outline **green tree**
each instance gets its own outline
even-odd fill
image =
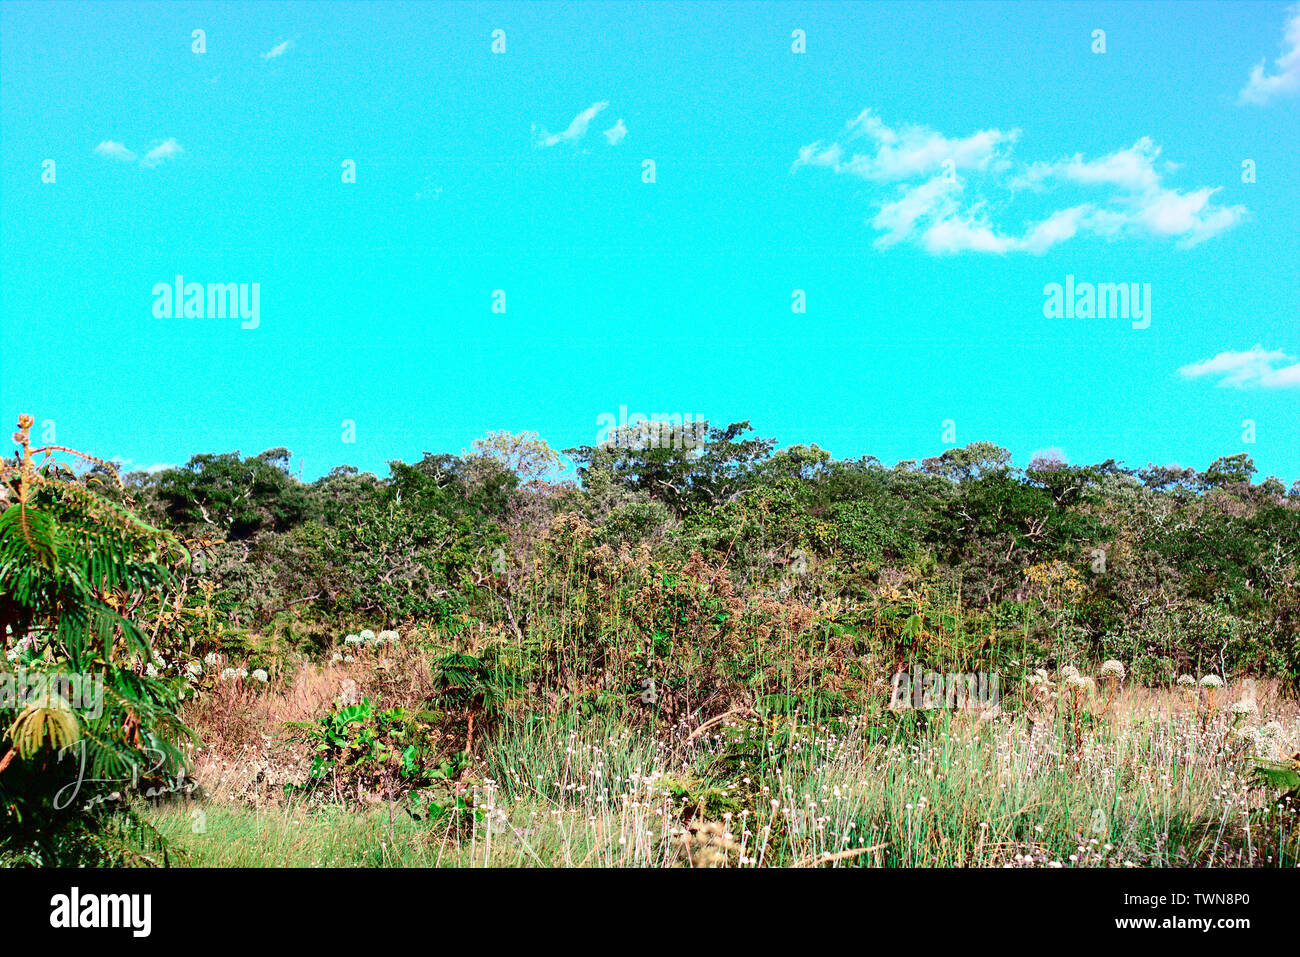
[[[1010,469],[1011,455],[1007,450],[989,442],[973,442],[962,448],[947,449],[940,456],[924,459],[922,463],[923,470],[961,482],[987,475],[1005,473]]]
[[[246,459],[237,452],[216,455],[202,454],[193,456],[183,468],[166,470],[155,477],[155,491],[168,518],[185,531],[214,531],[229,539],[246,539],[262,530],[285,531],[302,521],[308,514],[311,504],[310,494],[288,471],[290,453],[285,448],[276,448]]]
[[[1217,458],[1199,477],[1204,488],[1222,488],[1248,486],[1256,468],[1250,457],[1243,452],[1235,455]]]
[[[512,434],[505,431],[494,431],[472,442],[473,454],[469,459],[486,458],[492,460],[501,467],[515,474],[522,483],[537,482],[555,473],[561,464],[560,456],[535,432],[528,431]]]
[[[759,467],[771,454],[776,441],[746,436],[752,430],[747,420],[713,429],[704,422],[693,428],[650,422],[615,430],[607,443],[564,450],[578,465],[579,475],[586,485],[603,472],[616,485],[643,492],[673,509],[680,517],[694,509],[715,506],[734,498],[756,481]]]

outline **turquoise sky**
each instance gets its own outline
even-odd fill
[[[717,424],[744,419],[781,444],[817,442],[840,458],[870,453],[888,462],[940,453],[949,419],[957,441],[994,440],[1025,464],[1033,451],[1057,447],[1072,462],[1205,464],[1242,450],[1289,484],[1300,474],[1300,11],[1283,3],[707,3],[5,4],[0,8],[1,414],[53,421],[58,441],[143,467],[185,461],[192,453],[290,447],[309,478],[343,462],[384,473],[387,460],[462,449],[488,429],[535,430],[558,448],[595,442],[601,413],[702,413]],[[153,287],[180,274],[188,281],[259,283],[259,327],[241,330],[238,319],[155,317]],[[1044,285],[1076,281],[1151,284],[1151,326],[1135,330],[1128,318],[1045,318]],[[792,290],[805,290],[807,312],[792,312]],[[804,30],[807,53],[792,53],[793,31]],[[505,53],[492,53],[493,30],[505,31]],[[205,31],[206,53],[193,53],[193,30]],[[505,290],[505,314],[491,311],[496,289]]]

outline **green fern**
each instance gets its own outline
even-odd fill
[[[178,718],[181,680],[147,677],[139,672],[154,658],[151,637],[132,612],[147,602],[160,602],[177,585],[172,569],[189,561],[185,548],[171,536],[142,522],[127,508],[89,489],[55,453],[98,465],[121,487],[116,471],[100,459],[59,446],[31,447],[32,416],[22,415],[14,439],[20,448],[16,463],[0,461],[0,500],[9,503],[0,514],[0,639],[6,652],[22,642],[24,668],[47,690],[13,708],[0,708],[0,858],[74,864],[124,859],[117,835],[138,825],[127,808],[59,797],[70,779],[120,781],[112,790],[126,791],[129,782],[173,778],[186,767],[182,743],[193,736]],[[77,709],[52,690],[75,680],[102,691],[102,701]]]
[[[1256,759],[1255,773],[1257,780],[1269,787],[1285,790],[1290,797],[1300,798],[1300,752],[1288,761],[1280,762]]]

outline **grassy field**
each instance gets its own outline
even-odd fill
[[[1296,703],[1268,695],[1255,710],[1210,707],[1202,690],[1132,688],[1075,719],[1069,696],[1030,701],[1023,712],[888,711],[851,719],[815,723],[796,713],[736,714],[705,727],[656,734],[607,720],[578,718],[501,727],[483,744],[480,757],[437,796],[444,812],[422,814],[409,798],[351,800],[317,792],[287,798],[265,780],[295,763],[273,745],[254,758],[222,764],[198,762],[207,797],[158,806],[147,816],[188,864],[226,866],[741,866],[1003,867],[1008,866],[1294,866],[1300,863],[1299,803],[1254,780],[1252,759],[1270,749],[1278,757],[1300,733]]]

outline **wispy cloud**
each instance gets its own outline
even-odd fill
[[[173,138],[169,138],[147,152],[141,161],[142,165],[148,168],[154,168],[164,161],[173,157],[183,152],[182,146]]]
[[[1239,94],[1240,103],[1263,104],[1278,95],[1294,95],[1300,91],[1300,4],[1288,9],[1289,18],[1284,29],[1284,53],[1275,60],[1273,72],[1267,74],[1265,61],[1260,61],[1251,71],[1248,81]]]
[[[820,141],[801,148],[794,167],[804,165],[819,166],[878,182],[891,182],[941,172],[950,161],[953,171],[986,169],[1004,159],[1000,152],[1001,147],[1018,139],[1019,131],[983,130],[965,138],[951,139],[925,126],[909,125],[897,130],[888,127],[870,110],[865,110],[846,125],[843,137],[844,145],[838,142],[827,144]],[[855,144],[864,142],[871,146],[869,153],[857,152]]]
[[[1131,147],[1091,160],[1079,154],[1051,162],[1018,165],[1010,154],[1021,135],[1019,130],[987,129],[956,139],[924,126],[889,127],[868,109],[846,125],[843,135],[833,142],[818,141],[801,148],[791,170],[814,166],[894,188],[894,195],[883,197],[870,223],[880,234],[875,241],[878,249],[909,241],[933,253],[978,252],[1040,254],[1081,234],[1104,236],[1135,234],[1174,239],[1182,247],[1193,246],[1239,223],[1247,213],[1245,207],[1217,205],[1212,198],[1219,188],[1204,188],[1186,192],[1163,185],[1163,175],[1177,169],[1171,163],[1158,164],[1161,149],[1145,137]],[[1084,193],[1084,201],[1063,205],[1039,220],[1000,226],[992,220],[995,208],[1003,218],[1009,200],[1019,193],[1047,194],[1063,187]]]
[[[124,474],[140,472],[154,474],[164,471],[177,468],[175,464],[165,463],[157,463],[144,467],[139,466],[134,459],[119,457],[112,460],[119,473]]]
[[[286,39],[260,55],[262,59],[267,60],[278,58],[291,49],[293,43],[292,39]]]
[[[1300,360],[1280,350],[1266,350],[1259,344],[1248,350],[1239,352],[1228,351],[1222,352],[1209,359],[1181,367],[1178,372],[1185,378],[1215,377],[1219,387],[1300,388]]]
[[[98,155],[125,162],[133,162],[137,159],[137,155],[120,142],[105,140],[100,143],[94,148],[94,152]]]
[[[599,101],[576,115],[564,132],[552,134],[534,124],[533,129],[535,145],[540,148],[550,147],[565,142],[573,142],[585,137],[592,119],[609,105],[607,101]]]
[[[143,168],[153,168],[183,152],[181,145],[173,138],[168,138],[152,148],[141,158],[122,143],[110,140],[103,141],[94,148],[95,154],[121,162],[134,162],[138,161]]]
[[[1162,149],[1144,136],[1133,146],[1090,161],[1078,154],[1065,160],[1030,167],[1026,180],[1042,182],[1053,179],[1086,187],[1115,189],[1107,204],[1092,206],[1083,227],[1096,234],[1111,235],[1123,231],[1146,233],[1154,236],[1174,238],[1183,247],[1193,246],[1234,226],[1246,216],[1246,207],[1216,205],[1211,198],[1222,188],[1201,188],[1186,192],[1164,186],[1157,163]]]
[[[628,131],[623,119],[619,118],[614,127],[604,131],[604,135],[611,146],[619,144],[625,137]]]

